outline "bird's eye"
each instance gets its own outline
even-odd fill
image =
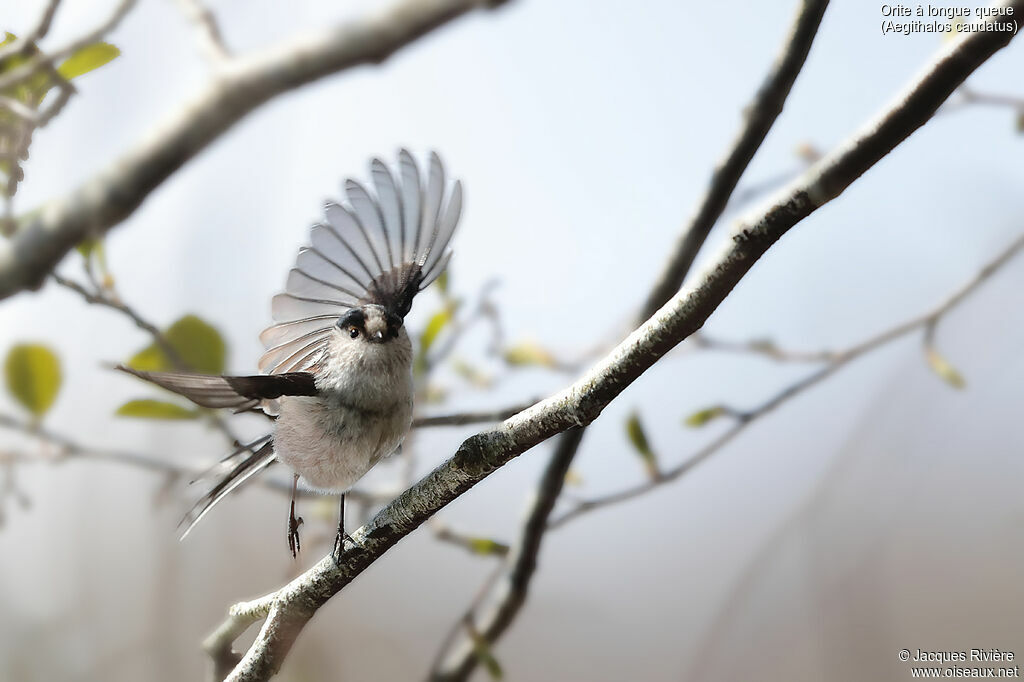
[[[358,337],[359,335],[359,330],[355,327],[351,327],[349,331],[350,337],[354,339]]]

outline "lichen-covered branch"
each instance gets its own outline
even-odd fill
[[[393,0],[374,7],[367,15],[313,35],[304,36],[253,55],[234,57],[225,62],[202,92],[123,155],[68,196],[45,205],[37,216],[7,240],[0,240],[0,300],[28,288],[37,288],[68,251],[88,237],[100,236],[132,214],[156,187],[243,117],[271,99],[320,78],[362,64],[380,62],[415,39],[473,9],[500,4],[497,0]],[[22,69],[34,68],[31,62],[0,76],[0,86],[23,76]]]
[[[1013,33],[977,32],[950,43],[890,105],[849,140],[815,164],[803,176],[776,193],[766,205],[740,221],[731,239],[703,272],[573,384],[501,424],[465,439],[454,455],[383,508],[365,525],[356,531],[337,564],[328,556],[284,587],[259,601],[270,604],[264,623],[252,645],[227,679],[234,681],[267,679],[279,669],[299,633],[320,607],[395,544],[426,521],[432,515],[517,456],[557,434],[592,422],[612,400],[663,356],[702,325],[761,256],[792,227],[837,195],[930,118],[941,104],[977,67],[1012,40]],[[1002,3],[1024,12],[1024,0]]]

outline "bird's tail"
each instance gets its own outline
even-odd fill
[[[184,539],[200,520],[219,502],[226,496],[247,481],[253,476],[264,470],[276,461],[270,434],[250,443],[242,446],[227,456],[207,473],[212,474],[218,470],[226,470],[218,481],[194,505],[181,521],[178,527],[185,527],[180,539]]]

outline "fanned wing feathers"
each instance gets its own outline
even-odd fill
[[[353,180],[345,181],[346,204],[325,203],[325,222],[312,226],[309,246],[300,250],[284,292],[273,298],[272,315],[275,324],[260,334],[266,350],[259,363],[260,372],[273,375],[309,371],[321,358],[335,322],[346,310],[370,303],[379,304],[403,318],[409,312],[414,296],[440,275],[452,254],[448,246],[459,220],[462,206],[462,185],[457,181],[445,200],[446,179],[443,167],[437,153],[430,154],[425,182],[410,152],[400,150],[396,175],[378,158],[370,163],[372,190]]]

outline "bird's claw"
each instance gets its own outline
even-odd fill
[[[354,541],[348,533],[339,532],[336,536],[331,556],[336,566],[340,566],[340,560],[344,550],[344,545],[346,541],[350,543],[354,544]]]
[[[301,549],[299,532],[299,528],[304,522],[302,517],[291,516],[289,519],[289,524],[287,536],[289,549],[294,560]]]

